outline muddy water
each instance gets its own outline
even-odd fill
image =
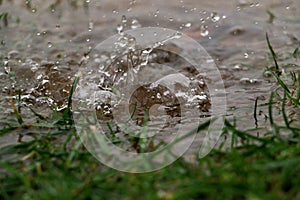
[[[254,128],[253,111],[254,100],[258,97],[261,103],[268,99],[269,91],[275,86],[272,78],[263,76],[265,67],[272,65],[265,40],[265,33],[268,32],[272,43],[276,50],[282,52],[292,51],[300,37],[300,0],[260,0],[256,1],[248,0],[237,0],[223,1],[219,0],[203,1],[171,1],[167,2],[158,0],[148,1],[112,1],[108,0],[94,1],[66,1],[62,0],[42,1],[34,0],[25,2],[3,0],[0,9],[0,13],[8,12],[8,27],[1,20],[0,39],[0,56],[1,60],[0,71],[0,103],[1,119],[0,128],[5,127],[7,123],[11,123],[8,118],[12,116],[13,111],[9,103],[9,99],[16,98],[19,91],[25,105],[31,106],[40,113],[49,114],[55,104],[62,110],[66,104],[69,89],[76,73],[84,68],[84,62],[88,57],[88,53],[99,43],[117,32],[116,28],[125,14],[127,21],[127,29],[139,27],[164,27],[180,31],[191,37],[201,44],[214,59],[222,75],[227,95],[227,115],[229,119],[238,118],[240,128]],[[0,147],[16,141],[16,135],[1,137]],[[27,121],[31,123],[35,119],[24,109]],[[262,128],[266,126],[262,115],[259,124]]]

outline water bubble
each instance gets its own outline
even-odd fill
[[[59,29],[60,27],[60,25],[58,24],[56,24],[56,29]]]
[[[47,43],[48,48],[50,48],[54,45],[50,42]]]
[[[170,16],[169,21],[173,22],[171,21],[173,21],[175,20],[171,17]]]
[[[218,13],[214,12],[212,12],[210,17],[211,17],[212,22],[218,22],[220,19],[220,15],[219,17]]]
[[[249,54],[248,53],[244,53],[244,58],[248,58],[249,56]]]
[[[259,81],[257,79],[243,78],[241,78],[240,81],[241,84],[245,85],[249,85],[257,83]]]
[[[84,2],[89,3],[90,3],[90,0],[87,0]]]
[[[18,56],[19,52],[17,50],[13,50],[8,53],[8,57],[9,59],[14,58],[16,58]]]
[[[133,19],[131,23],[131,28],[134,29],[142,27],[141,26],[141,25],[137,19]]]
[[[112,12],[115,14],[118,14],[118,11],[114,9]]]
[[[208,36],[209,32],[207,29],[207,26],[202,25],[200,29],[200,35],[204,37]]]
[[[32,13],[36,13],[37,9],[35,8],[34,7],[31,11]]]

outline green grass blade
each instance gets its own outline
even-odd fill
[[[11,100],[10,102],[11,106],[13,109],[16,116],[17,120],[20,125],[22,125],[24,122],[21,115],[20,114],[13,101]]]
[[[275,64],[276,70],[276,72],[279,76],[280,72],[279,67],[277,60],[277,56],[274,50],[273,49],[273,48],[269,40],[268,33],[266,33],[266,38],[269,50],[270,50]]]
[[[72,98],[77,85],[79,81],[79,77],[77,75],[74,80],[69,94],[68,99],[68,105],[67,105],[69,109],[71,108]]]

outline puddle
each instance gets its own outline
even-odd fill
[[[49,114],[55,105],[62,110],[66,104],[69,91],[75,75],[78,71],[83,70],[93,48],[108,37],[126,30],[144,27],[163,27],[179,31],[199,42],[213,58],[221,73],[224,82],[227,95],[227,118],[239,118],[238,128],[244,128],[255,127],[253,116],[254,101],[258,96],[262,103],[269,98],[269,92],[274,86],[274,79],[263,76],[266,66],[272,65],[271,59],[267,59],[269,51],[266,44],[265,33],[268,32],[272,43],[277,52],[283,52],[290,51],[300,39],[300,2],[296,0],[289,0],[285,1],[275,0],[254,1],[250,0],[222,1],[172,1],[167,4],[158,0],[151,1],[135,0],[121,2],[105,0],[101,1],[46,1],[37,0],[24,2],[3,0],[0,9],[0,13],[8,12],[7,27],[4,21],[0,21],[0,62],[0,102],[1,118],[0,129],[5,126],[7,118],[13,116],[13,109],[8,105],[8,100],[17,98],[20,91],[23,103],[41,113]],[[179,117],[180,109],[176,106],[181,99],[177,96],[168,95],[168,89],[162,86],[152,87],[148,84],[138,88],[129,101],[131,111],[137,110],[133,117],[137,124],[142,124],[145,109],[152,118],[153,127],[159,126],[159,121],[163,121],[165,115],[174,118]],[[173,55],[155,49],[151,56],[156,62],[180,65],[180,61]],[[204,87],[193,93],[195,99],[201,100],[201,109],[204,118],[209,116],[210,104],[209,99],[202,100],[204,95],[209,96],[209,91]],[[103,79],[102,89],[119,80],[126,71],[121,63],[105,72],[116,75],[114,79]],[[111,120],[111,105],[100,102],[97,113],[98,119]],[[198,86],[202,82],[201,77],[193,73],[193,69],[186,66],[182,73],[190,77],[199,77],[194,80]],[[1,140],[1,147],[15,142],[13,138],[4,136]],[[171,43],[165,46],[179,52],[180,47]],[[101,62],[111,56],[109,52],[98,57]],[[26,120],[31,121],[31,117],[27,115]],[[267,126],[262,121],[260,126]],[[186,87],[180,83],[178,87]],[[124,69],[120,74],[117,70]],[[174,80],[179,77],[169,77]],[[151,73],[150,70],[143,73]]]

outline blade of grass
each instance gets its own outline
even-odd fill
[[[257,113],[257,112],[258,98],[258,96],[255,101],[254,112],[254,116],[256,129],[258,126]]]
[[[71,88],[68,98],[68,109],[71,109],[72,98],[77,85],[79,81],[79,76],[76,76],[71,87]]]
[[[293,51],[292,55],[295,59],[297,54],[298,54],[300,45],[300,41],[298,44],[298,45],[294,51]]]
[[[285,111],[286,99],[286,92],[284,92],[284,95],[282,103],[282,112],[283,118],[287,128],[290,129],[290,124],[287,116]]]
[[[273,93],[272,91],[270,96],[268,109],[269,115],[269,119],[271,127],[275,126],[274,125],[273,115],[272,110],[272,106],[273,102],[274,92]]]
[[[19,127],[10,126],[5,128],[4,128],[0,130],[0,136],[1,136],[9,132],[18,128]]]
[[[10,100],[10,103],[12,107],[17,118],[19,124],[22,125],[24,122],[21,115],[20,114],[15,105],[13,101],[14,100]]]
[[[273,58],[273,60],[275,64],[276,70],[277,75],[281,75],[280,74],[279,66],[277,60],[277,56],[273,49],[273,48],[269,40],[268,33],[266,33],[266,38],[269,50],[270,50]]]
[[[30,111],[37,117],[41,120],[46,120],[46,118],[40,114],[39,114],[31,108],[29,106]]]

